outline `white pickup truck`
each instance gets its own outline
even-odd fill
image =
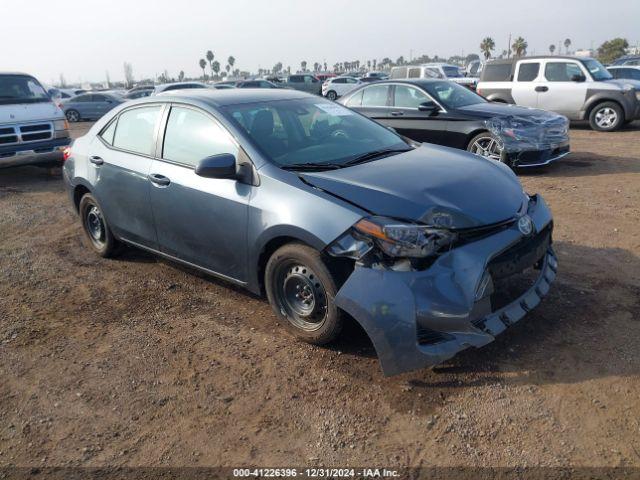
[[[0,73],[0,168],[24,165],[52,166],[63,162],[65,149],[70,144],[70,139],[67,122],[63,112],[52,100],[44,88],[33,76],[22,73]]]

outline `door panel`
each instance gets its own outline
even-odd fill
[[[151,201],[160,251],[220,274],[242,281],[246,281],[247,230],[248,206],[252,187],[233,180],[205,178],[196,175],[192,168],[169,163],[159,160],[153,160],[150,173],[167,178],[170,183],[164,186],[149,182]]]
[[[590,74],[583,68],[579,62],[556,60],[548,60],[545,62],[543,75],[538,85],[543,91],[538,91],[538,99],[537,106],[542,109],[556,112],[567,116],[573,119],[579,118],[580,112],[584,107],[588,90],[590,83]],[[580,82],[571,81],[571,75],[574,73],[582,73],[588,81]]]
[[[512,97],[517,105],[525,106],[535,108],[538,106],[539,90],[544,90],[545,86],[540,84],[542,77],[542,73],[541,62],[537,60],[523,60],[518,63],[516,71],[514,75],[514,80],[512,84]]]

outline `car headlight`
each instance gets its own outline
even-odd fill
[[[640,90],[636,90],[635,95],[636,98],[639,102],[640,100]]]
[[[53,122],[54,126],[54,130],[67,130],[68,128],[68,123],[66,119],[62,119],[64,120],[56,120]]]
[[[424,258],[435,255],[445,248],[451,245],[457,238],[457,234],[445,229],[410,223],[401,222],[392,218],[382,217],[368,217],[360,220],[348,231],[329,246],[329,253],[336,256],[345,256],[358,259],[376,247],[387,256],[394,258]]]

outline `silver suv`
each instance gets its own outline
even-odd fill
[[[595,59],[587,58],[552,56],[540,56],[497,60],[489,63],[484,67],[476,91],[491,101],[509,103],[553,111],[566,116],[571,120],[588,120],[592,129],[600,131],[614,131],[624,124],[640,118],[640,89],[630,81],[614,80],[610,73]]]

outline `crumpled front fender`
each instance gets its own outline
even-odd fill
[[[524,238],[516,225],[493,235],[456,248],[440,256],[427,270],[403,272],[357,266],[336,295],[336,304],[359,322],[369,336],[376,350],[384,373],[391,375],[435,365],[452,357],[458,352],[471,346],[480,347],[494,340],[495,336],[538,304],[540,300],[549,290],[549,286],[555,277],[557,263],[551,247],[544,255],[540,274],[531,288],[513,302],[497,311],[492,311],[489,296],[484,292],[493,286],[487,268],[489,261]],[[539,197],[530,205],[528,213],[539,233],[551,222],[551,215],[544,201]],[[442,341],[423,343],[417,342],[422,331],[439,335]]]

